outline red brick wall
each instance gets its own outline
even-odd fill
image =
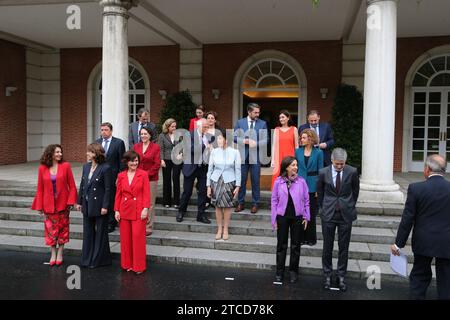
[[[61,49],[61,141],[64,148],[66,160],[75,161],[85,161],[85,146],[89,143],[87,135],[87,93],[88,79],[92,70],[101,60],[102,53],[100,48],[83,48],[79,49]],[[159,121],[159,113],[164,103],[157,90],[165,89],[170,93],[178,92],[179,88],[179,46],[156,46],[154,47],[129,47],[129,55],[143,66],[150,80],[150,98],[151,120],[155,122]]]
[[[203,45],[203,78],[202,82],[203,100],[207,107],[218,112],[223,127],[228,128],[233,127],[232,118],[233,82],[236,72],[244,61],[256,53],[268,49],[281,51],[295,58],[305,71],[307,82],[307,108],[317,107],[324,121],[329,121],[331,117],[331,109],[337,87],[341,81],[342,67],[342,43],[338,41],[313,41],[309,42],[294,42],[227,44]],[[327,100],[321,99],[320,92],[321,87],[330,88]],[[217,88],[221,91],[219,100],[214,100],[211,93],[212,88]]]
[[[397,44],[397,66],[396,89],[396,110],[395,115],[396,119],[395,130],[394,167],[394,171],[399,172],[402,168],[403,119],[405,84],[406,76],[414,61],[427,51],[436,47],[450,44],[450,36],[444,37],[429,37],[407,38],[399,38]]]
[[[1,143],[0,152],[0,165],[5,164],[9,164],[22,163],[27,161],[27,130],[26,87],[26,62],[25,49],[23,46],[0,40],[0,117],[1,121],[0,130],[0,139]],[[9,97],[5,96],[5,86],[13,86],[19,88]]]

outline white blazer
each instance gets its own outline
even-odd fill
[[[207,177],[207,186],[211,186],[211,181],[217,182],[221,175],[225,183],[228,183],[234,181],[236,182],[236,186],[241,186],[241,158],[238,150],[228,147],[225,149],[219,147],[214,149],[213,149],[210,155],[209,162]]]

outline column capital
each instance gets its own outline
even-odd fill
[[[128,11],[130,9],[133,7],[138,5],[139,1],[140,0],[100,0],[100,6],[104,7],[102,8],[109,7],[119,7],[124,9]]]
[[[366,0],[367,4],[367,6],[369,6],[377,2],[383,2],[387,1],[396,2],[397,4],[398,0]]]

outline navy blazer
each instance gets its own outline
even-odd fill
[[[238,149],[240,152],[241,159],[245,161],[245,163],[249,164],[249,154],[254,154],[249,152],[249,145],[245,145],[245,148],[240,147],[244,145],[243,140],[246,138],[254,139],[257,143],[257,163],[260,163],[259,151],[260,147],[267,146],[268,140],[268,129],[266,121],[262,120],[258,118],[255,122],[254,130],[256,134],[255,136],[248,136],[248,131],[249,129],[247,117],[238,120],[234,128],[234,142],[238,144]],[[242,154],[242,149],[244,149],[244,154]]]
[[[450,259],[450,182],[441,176],[433,176],[422,182],[409,184],[406,202],[398,230],[395,244],[402,249],[406,243],[412,228],[413,229],[412,240],[412,250],[414,254],[430,257],[437,257],[446,259]]]
[[[327,144],[327,148],[323,150],[324,152],[324,162],[325,166],[330,165],[331,163],[331,151],[335,143],[331,127],[328,123],[324,122],[319,122],[319,143],[325,143]],[[301,136],[301,132],[305,129],[311,129],[310,125],[311,124],[307,123],[302,125],[298,128],[299,136]]]
[[[302,147],[295,149],[295,156],[297,160],[298,164],[298,175],[305,179],[310,193],[315,193],[317,190],[317,182],[318,178],[319,170],[323,168],[323,154],[322,150],[316,147],[313,147],[311,153],[308,163],[308,166],[305,166],[304,147]]]
[[[202,149],[200,155],[200,146],[199,142],[195,143],[194,144],[195,138],[198,142],[199,136],[197,130],[190,132],[190,144],[189,156],[186,151],[187,150],[183,150],[183,159],[184,161],[182,169],[183,175],[186,177],[190,177],[194,173],[197,168],[207,168],[207,163],[203,160],[203,155],[206,148],[204,144],[201,145]]]
[[[125,168],[125,164],[122,163],[122,158],[125,151],[125,146],[124,141],[116,137],[112,137],[112,139],[108,148],[108,152],[106,154],[106,162],[110,165],[112,173],[112,177],[113,181],[116,181],[118,173]],[[102,144],[103,140],[102,138],[98,138],[95,142]]]
[[[79,189],[78,204],[82,206],[82,212],[85,217],[97,217],[101,216],[101,208],[109,209],[111,201],[111,189],[113,181],[112,178],[112,172],[110,166],[106,163],[99,164],[93,173],[91,179],[88,179],[92,164],[91,162],[84,164],[83,169],[82,176]]]

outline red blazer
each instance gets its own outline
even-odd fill
[[[34,210],[42,211],[49,214],[66,210],[67,207],[77,203],[77,191],[73,175],[70,164],[67,162],[63,162],[58,165],[58,169],[56,181],[56,191],[58,195],[55,202],[53,187],[50,175],[50,168],[44,165],[39,165],[38,176],[37,191],[31,207]]]
[[[127,170],[120,172],[117,179],[115,202],[114,210],[119,211],[121,219],[130,220],[136,220],[140,219],[142,210],[145,208],[150,208],[150,184],[147,173],[140,169],[137,170],[131,184],[128,183]]]
[[[140,162],[138,168],[143,170],[147,172],[150,181],[158,181],[158,175],[161,164],[160,155],[160,148],[158,144],[150,142],[145,153],[143,153],[143,143],[139,142],[133,146],[133,150],[139,154],[140,158]]]
[[[195,126],[195,122],[200,120],[200,119],[196,117],[191,119],[190,120],[189,131],[192,131],[196,129]]]

